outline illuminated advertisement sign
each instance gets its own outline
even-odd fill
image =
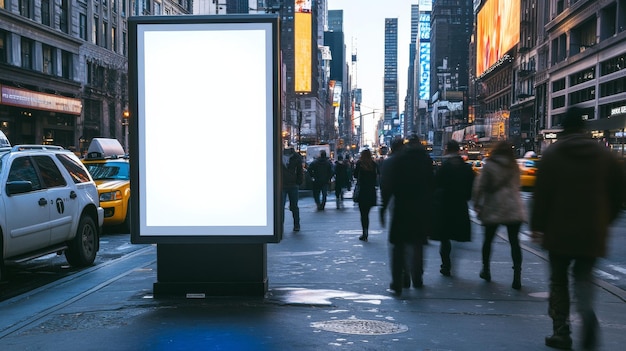
[[[432,0],[419,0],[418,5],[419,11],[428,11],[428,12],[432,11]]]
[[[333,91],[333,107],[338,107],[340,106],[342,90],[342,82],[338,81],[336,81],[335,84]]]
[[[294,23],[294,46],[295,64],[294,68],[295,72],[294,91],[301,93],[307,93],[311,91],[312,71],[312,34],[311,13],[294,13]]]
[[[295,0],[295,5],[294,12],[299,13],[311,13],[312,6],[311,5],[312,1],[310,0]]]
[[[419,29],[419,37],[420,41],[429,41],[430,39],[430,14],[428,13],[420,13],[419,16],[419,21],[418,25]]]
[[[138,16],[129,18],[130,155],[132,196],[131,201],[131,242],[136,243],[194,244],[213,243],[256,243],[279,242],[282,235],[281,162],[280,74],[278,15],[262,15],[194,16]],[[242,168],[241,159],[232,155],[248,155],[245,166],[255,172],[232,172],[224,170]],[[235,195],[232,190],[245,188],[245,195]],[[216,148],[227,148],[229,152],[215,152]]]
[[[420,64],[419,93],[419,99],[424,100],[428,100],[430,97],[430,43],[420,43],[419,54],[420,59],[419,66]]]
[[[424,10],[430,11],[431,4],[424,4],[424,8],[420,1],[420,8],[418,27],[419,39],[418,51],[419,49],[419,83],[418,92],[420,100],[430,100],[430,56],[431,52],[430,47],[430,12],[421,12]]]
[[[82,103],[80,99],[69,98],[61,96],[30,91],[29,90],[10,87],[6,86],[1,86],[0,104],[50,111],[76,115],[80,115],[82,110]]]
[[[491,67],[518,43],[520,34],[520,0],[487,0],[478,13],[477,18],[477,34],[476,38],[477,42],[476,47],[477,52],[476,67],[476,75],[479,76]]]

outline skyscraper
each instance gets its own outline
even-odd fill
[[[385,143],[389,145],[393,134],[400,132],[393,130],[399,126],[399,120],[398,77],[397,73],[398,59],[398,18],[385,18],[384,63],[384,122],[383,126]]]

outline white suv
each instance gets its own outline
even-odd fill
[[[10,148],[0,148],[0,280],[5,279],[5,261],[21,262],[51,253],[64,253],[69,264],[75,266],[87,266],[93,264],[99,247],[99,237],[103,222],[103,210],[99,204],[98,191],[92,178],[76,155],[60,147],[41,145],[17,145]]]

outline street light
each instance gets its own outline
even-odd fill
[[[127,154],[128,152],[128,144],[129,124],[129,120],[130,114],[128,110],[127,109],[123,111],[122,127],[123,125],[124,129],[124,148],[126,152]]]
[[[375,114],[378,109],[374,108],[372,112],[369,112],[365,114],[363,114],[361,109],[359,109],[359,121],[360,125],[359,132],[359,146],[362,147],[363,145],[364,139],[363,117],[368,115]]]

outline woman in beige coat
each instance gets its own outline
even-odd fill
[[[491,245],[499,225],[504,225],[507,229],[513,263],[514,276],[512,289],[521,289],[521,273],[522,255],[519,240],[519,232],[521,224],[526,221],[526,215],[520,194],[520,172],[515,157],[512,144],[503,140],[495,146],[474,184],[473,195],[474,208],[478,217],[485,229],[485,235],[482,250],[482,256],[483,268],[480,273],[480,277],[487,281],[491,281],[490,265]]]

